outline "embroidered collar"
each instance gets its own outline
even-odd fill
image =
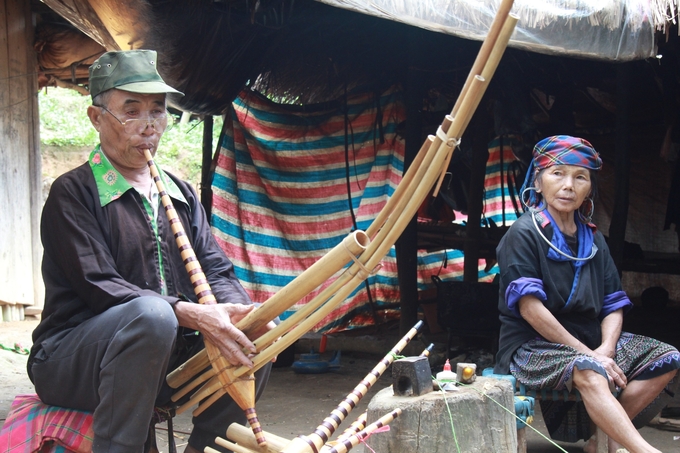
[[[91,153],[88,160],[89,164],[94,176],[99,196],[100,202],[102,207],[118,199],[128,190],[134,189],[113,166],[105,155],[101,150],[100,145],[97,145]],[[182,193],[172,179],[161,169],[159,169],[159,174],[169,196],[183,203],[188,204]]]

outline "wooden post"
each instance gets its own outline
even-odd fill
[[[26,308],[27,314],[41,314],[44,303],[44,283],[42,279],[41,266],[43,251],[40,235],[40,220],[43,203],[42,170],[41,163],[40,132],[40,125],[38,95],[37,89],[38,84],[36,71],[29,72],[27,82],[31,96],[28,105],[29,112],[27,116],[29,120],[29,148],[30,206],[31,240],[33,276],[33,308]],[[27,46],[27,68],[37,68],[37,56],[32,46]],[[26,24],[26,43],[34,43],[34,32],[33,21],[28,20]],[[26,18],[32,16],[30,2],[25,5]]]
[[[423,58],[423,51],[417,46],[421,30],[413,28],[409,42],[407,83],[405,91],[406,117],[404,172],[408,169],[423,142],[422,131],[422,102],[425,90],[425,82],[422,72],[413,68],[418,66],[418,61]],[[405,334],[417,321],[418,300],[417,285],[417,227],[416,218],[414,217],[404,231],[396,243],[396,252],[399,284],[400,290],[400,333]]]
[[[212,162],[213,144],[212,140],[213,134],[213,115],[205,115],[203,119],[202,161],[201,170],[200,195],[201,201],[206,213],[209,222],[211,218],[212,194],[211,184],[212,182]]]
[[[629,203],[630,153],[630,130],[629,126],[630,108],[631,73],[632,63],[624,63],[617,66],[617,106],[615,151],[616,155],[615,170],[615,199],[609,232],[609,246],[611,255],[620,273],[623,257],[623,253]]]
[[[486,126],[487,122],[484,110],[480,109],[473,119],[471,130],[472,150],[472,158],[468,205],[468,217],[464,248],[464,282],[478,282],[479,245],[481,234],[481,220],[483,209],[483,190],[486,165],[488,158],[488,136]]]

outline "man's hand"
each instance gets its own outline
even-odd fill
[[[255,354],[255,347],[245,334],[233,325],[255,309],[254,305],[231,304],[227,303],[206,305],[180,301],[175,304],[175,313],[181,326],[197,330],[203,334],[205,339],[217,347],[225,359],[234,365],[239,364],[252,368],[253,363],[241,349],[245,348]]]

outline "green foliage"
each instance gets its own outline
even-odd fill
[[[94,146],[97,142],[97,135],[86,114],[87,107],[90,103],[90,98],[82,95],[73,90],[54,88],[50,88],[39,93],[40,131],[41,143],[46,145],[61,146]]]
[[[87,108],[91,103],[90,97],[81,95],[73,90],[56,88],[50,88],[39,93],[40,121],[40,135],[42,144],[57,147],[94,147],[98,142],[98,135],[86,114]],[[202,154],[203,123],[199,120],[193,120],[185,124],[179,124],[179,117],[173,115],[175,122],[174,127],[163,135],[156,158],[157,163],[164,169],[191,183],[196,188],[200,182]],[[217,146],[223,118],[215,116],[213,130],[213,151]]]

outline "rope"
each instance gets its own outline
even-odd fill
[[[373,270],[369,270],[349,249],[343,240],[343,247],[356,265],[359,267],[359,271],[357,272],[357,276],[363,280],[365,280],[369,277],[377,273],[381,268],[383,264],[378,264]]]
[[[442,140],[447,146],[452,148],[460,146],[461,140],[452,137],[448,137],[440,125],[437,130],[436,132],[436,136]]]

